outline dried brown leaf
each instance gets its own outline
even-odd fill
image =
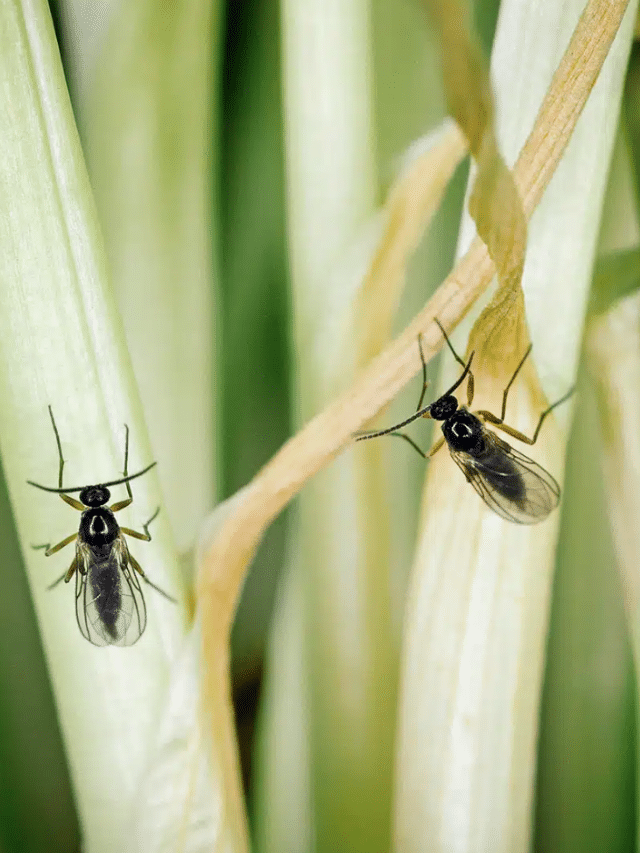
[[[287,442],[254,479],[201,562],[198,590],[203,621],[206,708],[213,725],[228,725],[231,716],[228,692],[228,636],[245,572],[266,527],[310,477],[336,456],[362,424],[377,414],[420,368],[415,338],[422,331],[425,355],[428,360],[442,347],[441,334],[433,321],[436,316],[447,328],[457,325],[491,281],[495,270],[484,243],[478,237],[430,301],[393,343],[373,362],[357,382]],[[513,171],[526,216],[530,217],[555,170],[606,57],[627,5],[627,0],[589,0],[542,105],[532,131],[523,148]],[[227,771],[232,772],[235,750],[229,745]]]
[[[513,176],[499,152],[494,125],[494,108],[488,64],[469,24],[467,7],[459,0],[430,0],[426,5],[439,32],[443,59],[444,83],[449,109],[467,138],[471,152],[477,164],[477,173],[469,201],[469,211],[494,263],[498,278],[498,290],[475,323],[469,339],[468,352],[475,351],[476,363],[489,373],[500,386],[504,387],[529,343],[521,284],[524,263],[527,231],[525,214]]]

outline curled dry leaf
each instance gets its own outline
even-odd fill
[[[261,470],[201,561],[198,590],[202,610],[206,697],[214,719],[227,712],[214,697],[223,696],[228,689],[227,656],[220,653],[225,647],[246,568],[266,527],[312,475],[329,462],[351,440],[353,433],[380,411],[421,368],[415,343],[418,333],[422,331],[425,357],[428,361],[442,346],[441,334],[432,320],[437,316],[447,329],[458,323],[489,284],[496,270],[484,243],[477,237],[431,300],[394,342],[372,363],[357,382],[285,444],[275,457]],[[590,0],[582,15],[514,169],[514,177],[527,219],[531,216],[555,170],[606,57],[627,5],[626,0]]]
[[[469,201],[469,211],[494,263],[498,279],[498,289],[475,323],[469,338],[467,356],[475,350],[475,363],[492,378],[494,386],[504,388],[529,344],[521,282],[523,273],[527,233],[526,217],[514,178],[499,152],[494,123],[494,105],[488,66],[468,21],[468,9],[458,0],[437,0],[426,5],[437,28],[441,44],[445,88],[449,110],[464,132],[477,166],[477,173]],[[528,384],[537,391],[536,395],[542,402],[543,396],[531,361],[523,371]]]
[[[402,333],[371,365],[357,382],[295,435],[257,475],[243,502],[239,504],[202,560],[198,590],[218,619],[212,635],[228,632],[246,567],[265,528],[310,477],[326,464],[351,440],[352,434],[391,400],[420,368],[415,342],[419,332],[423,332],[425,359],[431,359],[442,346],[441,334],[432,320],[437,316],[446,327],[455,326],[489,284],[494,273],[494,266],[482,241],[477,237],[431,300]],[[599,0],[591,0],[583,14],[539,112],[535,125],[520,154],[514,172],[526,215],[531,216],[554,172],[605,59],[627,4],[624,0],[604,3]]]
[[[600,415],[604,474],[607,488],[609,513],[614,543],[620,566],[628,614],[636,614],[640,600],[640,577],[637,567],[638,560],[640,504],[640,445],[637,432],[637,425],[640,414],[640,397],[632,390],[640,387],[640,296],[635,294],[620,301],[604,314],[591,319],[586,336],[586,347],[590,368],[598,393],[598,407]],[[631,618],[632,629],[637,633],[636,620]]]

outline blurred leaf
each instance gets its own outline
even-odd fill
[[[3,475],[0,470],[0,561],[3,567],[2,593],[0,601],[0,850],[8,852],[23,850],[32,853],[68,853],[78,847],[79,833],[70,783],[54,702],[26,577]],[[49,584],[44,570],[40,581],[43,588]],[[69,611],[70,625],[75,628],[73,612]]]
[[[632,159],[634,166],[635,189],[637,198],[640,205],[640,41],[636,40],[631,51],[625,84],[624,103],[624,116],[629,140],[632,152]]]
[[[221,249],[224,358],[220,360],[223,422],[222,493],[227,497],[245,484],[290,435],[288,277],[284,213],[284,181],[279,12],[276,0],[228,6],[221,104]],[[286,519],[284,515],[268,530],[244,587],[232,635],[234,677],[244,682],[259,670],[277,581],[283,560]]]
[[[444,452],[430,461],[423,505],[423,524],[407,611],[397,759],[395,848],[403,853],[425,851],[523,850],[528,849],[540,688],[558,514],[535,529],[504,523],[487,511]],[[507,162],[517,162],[514,171],[526,214],[532,218],[524,281],[528,319],[533,340],[546,342],[533,356],[547,356],[561,395],[572,385],[622,81],[633,20],[630,14],[596,85],[595,56],[601,66],[626,8],[605,3],[559,7],[551,2],[534,6],[503,1],[492,57],[492,77],[497,90],[499,134]],[[549,423],[532,456],[560,478],[563,459],[562,432]],[[528,432],[540,410],[516,386],[509,400],[509,422]],[[540,179],[548,167],[556,171],[544,197],[536,178],[526,185],[522,175],[537,162]],[[566,145],[568,133],[574,133],[571,143],[553,165],[544,152]],[[472,246],[457,267],[464,265],[477,243],[470,226],[460,247]],[[577,98],[585,108],[580,123],[574,127],[576,114],[559,116],[565,106],[575,110]],[[566,225],[565,204],[572,205],[571,229]],[[513,344],[504,343],[504,359],[513,357]],[[562,425],[571,414],[567,405],[557,419]],[[541,37],[530,40],[533,26]],[[568,283],[565,268],[573,270]],[[602,24],[608,14],[608,31]]]
[[[76,45],[77,61],[94,62],[93,67],[75,69],[86,154],[109,265],[110,280],[127,337],[127,345],[143,405],[166,507],[179,553],[183,554],[194,546],[200,525],[215,503],[217,448],[214,351],[217,344],[218,218],[216,187],[218,140],[215,108],[220,65],[219,36],[220,1],[200,0],[164,4],[149,0],[132,0],[105,11],[108,25],[95,55],[89,57]],[[89,33],[79,29],[76,35],[90,41]]]
[[[616,301],[636,291],[640,286],[640,249],[631,249],[599,258],[596,264],[592,285],[590,310],[598,314],[605,312],[611,308]]]
[[[592,385],[584,375],[577,389],[577,406],[569,446],[553,601],[539,745],[535,850],[539,853],[581,853],[588,850],[620,853],[635,850],[635,682],[620,580],[609,527],[600,459],[599,429]]]

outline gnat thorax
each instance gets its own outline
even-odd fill
[[[477,417],[462,407],[449,417],[442,426],[442,431],[449,446],[453,451],[469,453],[472,457],[484,449],[483,426]]]
[[[113,544],[119,534],[119,526],[113,513],[109,508],[102,506],[88,508],[82,515],[79,530],[79,539],[92,548]]]

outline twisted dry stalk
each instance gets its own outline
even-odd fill
[[[422,332],[425,359],[430,360],[442,346],[442,337],[433,319],[437,317],[448,330],[456,326],[490,283],[496,271],[484,243],[477,237],[429,302],[397,338],[370,365],[357,382],[288,441],[247,487],[211,546],[206,549],[199,572],[198,595],[202,617],[205,668],[204,679],[204,708],[219,744],[224,740],[223,773],[232,790],[227,790],[229,815],[242,835],[243,811],[228,680],[228,636],[248,565],[267,526],[314,474],[329,463],[352,439],[352,434],[379,412],[420,369],[415,343],[417,335]],[[629,0],[590,0],[582,15],[513,171],[526,216],[529,220],[556,169],[606,57],[626,9]]]

